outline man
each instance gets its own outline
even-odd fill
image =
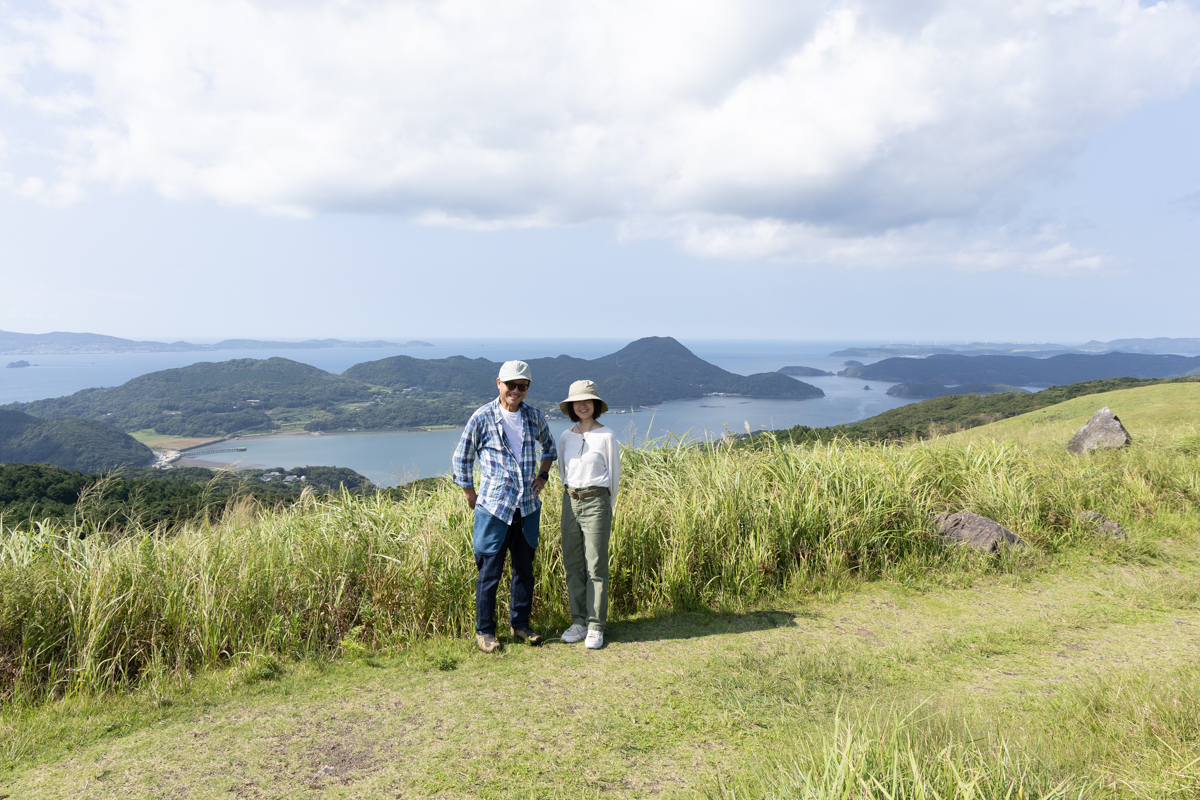
[[[501,649],[496,636],[495,599],[507,551],[511,556],[510,621],[515,638],[538,646],[543,637],[529,626],[534,587],[533,563],[539,536],[541,502],[539,496],[549,477],[549,468],[557,457],[556,447],[543,413],[523,401],[531,384],[531,368],[523,361],[504,362],[497,377],[498,399],[478,409],[469,420],[453,458],[453,479],[463,490],[469,505],[475,512],[473,547],[478,572],[476,600],[476,644],[485,654]],[[474,465],[478,456],[483,484],[478,495],[474,486]],[[535,443],[541,446],[541,463],[535,475]]]

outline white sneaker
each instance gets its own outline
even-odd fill
[[[564,643],[576,643],[584,639],[588,632],[586,626],[579,624],[572,624],[569,628],[562,633],[561,638]]]
[[[604,636],[602,631],[590,630],[586,633],[585,647],[589,649],[599,649],[603,646]]]

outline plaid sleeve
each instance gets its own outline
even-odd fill
[[[480,422],[480,416],[478,413],[472,416],[464,430],[453,456],[452,478],[455,484],[464,488],[474,487],[474,465],[479,444]]]

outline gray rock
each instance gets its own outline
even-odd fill
[[[1091,526],[1094,532],[1106,534],[1115,538],[1124,538],[1125,532],[1123,528],[1118,522],[1108,519],[1101,513],[1094,511],[1079,511],[1076,516],[1079,520],[1085,524]]]
[[[1119,419],[1108,407],[1103,407],[1096,412],[1084,427],[1079,430],[1068,443],[1067,448],[1070,452],[1081,453],[1099,448],[1120,448],[1130,443],[1132,438]]]
[[[1025,545],[1024,540],[1003,526],[985,517],[968,512],[945,513],[938,516],[935,521],[936,531],[948,543],[968,545],[989,553],[995,552],[1003,544]]]

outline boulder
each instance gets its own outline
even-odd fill
[[[1103,514],[1093,511],[1079,511],[1076,516],[1083,523],[1092,527],[1094,532],[1106,534],[1115,538],[1122,538],[1126,535],[1123,527],[1117,522],[1106,518]]]
[[[1067,445],[1068,451],[1076,453],[1082,453],[1099,448],[1120,448],[1130,443],[1132,438],[1119,419],[1108,407],[1103,407],[1096,412],[1084,427],[1075,434]]]
[[[968,545],[989,553],[996,552],[1002,544],[1025,545],[1021,538],[1000,524],[983,516],[968,512],[945,513],[938,516],[935,521],[936,531],[948,543]]]

